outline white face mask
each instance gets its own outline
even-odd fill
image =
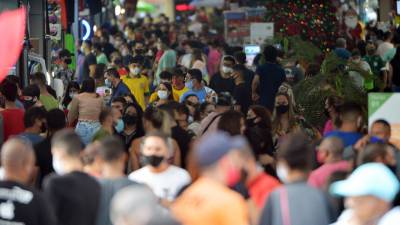
[[[277,167],[277,175],[279,178],[283,183],[287,183],[288,181],[288,171],[287,167],[281,164],[278,164]]]
[[[131,68],[130,71],[132,74],[136,76],[140,74],[141,71],[140,68],[136,67],[135,68]]]
[[[60,160],[57,159],[53,156],[52,164],[55,172],[59,175],[64,175],[66,172],[64,167]]]
[[[164,90],[159,90],[157,93],[159,98],[162,100],[164,100],[168,98],[168,92]]]
[[[85,54],[83,53],[85,53],[84,48],[82,45],[80,48],[81,53]]]
[[[228,74],[233,72],[233,69],[229,67],[225,66],[222,66],[222,72]]]

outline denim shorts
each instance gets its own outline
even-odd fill
[[[101,125],[98,121],[78,121],[78,122],[75,129],[76,133],[80,136],[84,144],[86,145],[90,143],[91,143],[93,137],[96,132],[100,129]]]

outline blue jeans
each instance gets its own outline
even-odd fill
[[[93,137],[96,132],[100,129],[101,125],[99,122],[95,121],[78,121],[77,126],[76,124],[75,132],[80,136],[82,140],[85,145],[89,144],[92,140]]]

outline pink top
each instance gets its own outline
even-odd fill
[[[327,133],[328,133],[334,130],[332,119],[329,119],[325,124],[323,132],[324,137]]]
[[[316,188],[320,188],[321,189],[325,187],[327,181],[333,173],[340,171],[347,171],[351,168],[349,162],[345,161],[338,161],[340,162],[324,164],[315,170],[311,173],[308,179],[308,184]]]
[[[217,74],[218,70],[220,63],[221,58],[221,54],[218,50],[214,49],[211,49],[208,55],[208,61],[207,66],[208,72],[210,79],[216,72]]]

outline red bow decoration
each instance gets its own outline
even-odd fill
[[[26,11],[25,6],[16,10],[6,11],[0,14],[0,31],[2,34],[0,40],[0,83],[8,73],[11,67],[16,63],[18,59],[23,46],[23,44],[25,33],[26,15]]]

